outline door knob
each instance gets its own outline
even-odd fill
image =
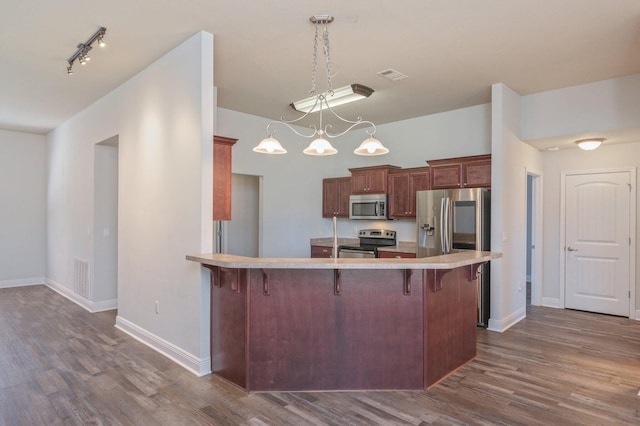
[[[579,250],[571,247],[569,247],[568,246],[567,251],[572,252],[577,251]]]

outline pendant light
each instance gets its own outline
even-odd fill
[[[315,25],[315,31],[312,70],[311,97],[291,103],[291,107],[305,114],[300,117],[290,121],[282,119],[278,121],[272,121],[267,126],[268,137],[263,140],[252,150],[259,153],[272,154],[283,154],[287,152],[274,136],[275,132],[271,129],[275,125],[282,125],[302,137],[312,139],[312,143],[302,152],[308,155],[321,156],[333,155],[338,152],[328,140],[342,136],[357,126],[364,125],[371,127],[366,131],[368,138],[353,152],[358,155],[370,156],[386,154],[390,151],[377,139],[373,137],[376,131],[374,123],[364,120],[360,117],[355,120],[349,120],[342,117],[333,111],[332,107],[368,97],[374,92],[371,88],[358,84],[353,84],[334,90],[332,88],[332,80],[328,26],[335,19],[329,15],[314,15],[308,20]],[[322,93],[316,94],[317,51],[320,37],[323,41],[323,50],[325,58],[327,81],[327,90]],[[304,134],[295,129],[292,125],[307,117],[311,112],[319,112],[319,126],[312,125],[313,132],[309,134]],[[331,125],[323,126],[323,110],[329,111],[335,118],[346,124],[347,128],[343,131],[335,134],[328,131]],[[322,37],[319,36],[319,27],[322,27]]]

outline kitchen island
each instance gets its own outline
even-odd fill
[[[476,321],[477,313],[476,274],[481,264],[500,257],[500,253],[466,251],[436,257],[394,259],[252,258],[221,254],[187,255],[187,260],[198,262],[211,271],[211,347],[212,371],[250,391],[407,390],[428,389],[476,356]]]

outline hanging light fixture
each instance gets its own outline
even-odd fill
[[[370,136],[353,152],[358,155],[381,155],[390,152],[381,142],[373,137],[376,131],[375,125],[370,121],[366,121],[359,117],[355,120],[349,120],[342,117],[332,110],[332,106],[339,105],[368,97],[373,93],[372,89],[358,84],[354,84],[333,90],[332,85],[332,80],[328,26],[335,19],[329,15],[315,15],[308,19],[315,25],[315,30],[310,97],[290,104],[292,108],[305,113],[301,117],[287,122],[283,117],[278,121],[272,121],[267,126],[268,137],[263,140],[252,150],[259,153],[272,154],[283,154],[287,152],[274,136],[275,132],[271,127],[277,124],[283,125],[298,135],[313,140],[303,152],[308,155],[323,156],[336,154],[337,151],[328,140],[342,136],[357,126],[363,125],[372,127],[365,132]],[[327,91],[317,94],[316,89],[317,54],[320,36],[319,31],[319,26],[323,27],[322,36],[327,78]],[[311,125],[313,132],[309,134],[304,134],[296,130],[292,125],[304,119],[311,113],[319,110],[319,126]],[[328,131],[331,125],[323,126],[323,110],[328,110],[333,116],[347,125],[345,130],[335,134]]]
[[[90,59],[89,52],[91,51],[93,43],[97,41],[100,47],[105,47],[106,45],[104,38],[106,31],[106,27],[102,27],[92,35],[85,43],[80,43],[77,47],[77,51],[66,61],[68,62],[67,71],[68,75],[73,75],[73,66],[76,61],[81,65],[85,65]]]
[[[576,144],[583,150],[593,150],[597,148],[598,148],[605,139],[606,138],[591,138],[587,139],[584,139],[575,141]]]

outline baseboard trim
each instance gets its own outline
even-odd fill
[[[117,315],[115,327],[175,362],[199,377],[206,375],[211,373],[211,361],[210,357],[204,358],[199,358],[187,352],[173,344]]]
[[[542,301],[542,306],[548,307],[559,308],[560,308],[560,300],[555,298],[543,298]]]
[[[640,320],[640,310],[635,310],[635,318],[633,319],[637,320]]]
[[[28,286],[37,285],[41,285],[45,283],[45,277],[34,277],[30,278],[11,280],[6,280],[0,281],[0,289],[4,288],[8,288]]]
[[[77,294],[68,288],[53,280],[47,278],[44,282],[45,285],[90,312],[95,313],[110,310],[117,309],[117,299],[104,301],[94,302],[87,299]]]
[[[525,318],[526,316],[526,307],[524,307],[501,320],[489,319],[487,330],[498,332],[503,332],[509,329],[509,328]]]

